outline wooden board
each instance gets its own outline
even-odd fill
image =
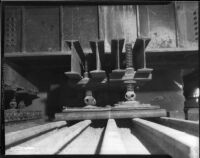
[[[135,131],[136,131],[144,136],[148,139],[153,142],[158,142],[160,148],[165,151],[166,154],[169,155],[174,158],[199,158],[199,138],[197,137],[175,129],[171,128],[155,123],[139,118],[134,118],[133,121]]]
[[[48,123],[43,125],[39,125],[34,127],[29,128],[12,132],[5,134],[5,143],[6,147],[11,146],[11,145],[19,143],[21,140],[21,142],[28,139],[38,136],[39,134],[43,134],[50,131],[51,130],[55,129],[56,128],[61,128],[61,127],[66,125],[66,122],[64,121],[58,121],[60,122],[56,122]]]
[[[62,113],[57,113],[55,116],[57,121],[58,120],[85,120],[90,119],[88,120],[103,119],[120,119],[127,118],[146,117],[159,117],[166,116],[166,110],[162,109],[138,109],[114,110],[110,110],[109,108],[105,109],[104,108],[100,109],[83,109],[69,110]]]
[[[137,106],[132,105],[134,106],[128,104],[126,105],[127,104],[123,105],[119,105],[115,104],[117,105],[110,110],[115,111],[121,111],[136,110],[152,110],[161,108],[158,106],[152,106],[149,104],[142,104],[138,106],[136,105]]]
[[[200,122],[187,120],[174,118],[164,117],[160,117],[162,118],[158,118],[152,119],[154,122],[176,129],[180,131],[182,131],[193,135],[199,137],[199,123]]]
[[[103,139],[101,148],[100,153],[101,154],[127,154],[125,146],[121,136],[118,128],[116,123],[114,119],[109,119],[107,123],[106,129],[105,130]]]
[[[39,155],[50,154],[48,155],[58,154],[63,147],[64,146],[69,143],[75,138],[91,124],[91,122],[90,120],[86,120],[69,127],[64,127],[60,129],[60,130],[56,132],[51,134],[49,137],[45,137],[44,139],[41,139],[32,143],[30,143],[29,148],[30,146],[29,150],[26,150],[26,144],[21,144],[21,146],[15,146],[14,147],[7,150],[6,149],[6,154],[9,155],[13,155],[11,154],[18,155]],[[20,150],[20,147],[21,147],[22,150]]]

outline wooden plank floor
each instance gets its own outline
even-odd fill
[[[186,131],[183,129],[175,129],[164,124],[139,118],[135,118],[131,119],[114,119],[96,120],[90,121],[90,120],[71,122],[52,122],[51,130],[35,137],[29,137],[25,140],[27,131],[30,133],[31,129],[37,129],[38,134],[42,130],[51,128],[49,124],[37,126],[19,131],[5,133],[7,136],[11,135],[15,136],[16,142],[13,146],[9,146],[9,139],[6,139],[6,155],[20,155],[57,154],[62,155],[85,154],[128,154],[137,155],[141,154],[144,155],[165,154],[170,155],[174,158],[179,158],[180,156],[184,158],[198,158],[199,154],[199,137]],[[179,120],[164,117],[157,120],[170,120],[174,125],[180,121],[187,127],[193,127],[190,129],[196,129],[199,125],[199,123],[193,121]],[[18,133],[22,133],[20,137]],[[33,130],[32,133],[35,134]]]
[[[137,118],[133,119],[133,121],[134,124],[138,130],[139,131],[145,135],[149,136],[152,141],[157,142],[162,149],[165,150],[166,153],[171,155],[176,158],[180,157],[185,158],[191,157],[192,158],[198,158],[199,156],[199,138],[195,136],[188,134],[184,132],[173,129],[159,124],[148,121],[143,119]]]

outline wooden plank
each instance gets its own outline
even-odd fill
[[[120,134],[118,130],[118,128],[116,124],[115,120],[111,119],[109,119],[107,123],[106,129],[105,131],[103,140],[100,152],[100,154],[126,154],[126,150]]]
[[[120,111],[113,111],[111,114],[111,118],[134,118],[141,117],[139,118],[152,117],[157,117],[166,116],[166,110],[162,109],[154,109],[150,110],[146,109],[147,110],[136,110]]]
[[[90,120],[97,119],[104,119],[108,118],[109,114],[109,111],[99,111],[97,115],[97,112],[89,112],[85,111],[87,112],[75,112],[67,113],[69,112],[57,113],[56,112],[55,117],[57,121],[60,120],[79,120],[92,119]]]
[[[89,155],[94,154],[98,154],[97,152],[98,146],[99,148],[99,143],[101,139],[103,130],[105,128],[95,128],[90,126],[82,133],[80,137],[78,137],[72,142],[64,149],[58,154],[61,155],[73,155],[85,155],[85,154]]]
[[[134,120],[133,118],[134,127],[140,132],[141,132],[147,136],[148,136],[149,139],[152,139],[152,141],[157,142],[160,147],[168,154],[172,156],[174,158],[181,158],[179,157],[186,158],[198,158],[199,156],[199,141],[198,137],[170,128],[165,126],[161,125],[145,120],[139,118],[135,118]]]
[[[66,125],[66,121],[57,121],[59,122],[54,122],[43,125],[36,126],[31,128],[26,129],[14,132],[12,132],[5,134],[5,146],[8,147],[19,142],[21,142],[25,140],[29,139],[43,133],[47,132],[56,128],[62,127],[62,126]]]
[[[7,155],[8,153],[13,154],[23,154],[27,155],[34,154],[58,154],[65,145],[71,141],[77,136],[85,129],[90,125],[91,121],[90,120],[87,120],[80,122],[70,127],[66,127],[51,135],[51,137],[47,137],[39,141],[35,142],[27,148],[23,148],[19,146],[14,147],[9,150],[9,153],[7,150]]]
[[[115,119],[130,118],[143,117],[141,118],[150,117],[159,117],[166,116],[166,110],[162,109],[136,109],[138,110],[133,109],[129,110],[117,110],[113,111],[107,110],[86,111],[81,111],[67,112],[59,113],[55,114],[56,120],[84,120],[88,119],[92,120],[99,119]]]
[[[178,130],[183,131],[190,134],[197,136],[199,136],[199,122],[186,120],[174,118],[164,117],[160,117],[162,118],[156,118],[151,120],[153,121],[160,124],[173,128]]]
[[[18,149],[16,150],[21,150],[21,155],[23,155],[26,153],[22,151],[24,150],[25,151],[31,148],[29,147],[36,142],[37,142],[45,138],[50,137],[51,137],[51,135],[57,132],[58,132],[59,129],[55,129],[53,130],[52,130],[46,133],[33,138],[22,143],[20,145],[14,146],[5,150],[6,154],[7,155],[11,155],[16,154],[17,156],[17,151],[13,151],[15,150]]]
[[[121,128],[119,129],[122,139],[124,142],[124,144],[126,148],[127,154],[140,155],[140,154],[144,155],[148,155],[153,154],[155,153],[151,153],[151,152],[135,134],[133,130],[130,130],[130,125],[129,128]]]

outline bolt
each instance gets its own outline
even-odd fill
[[[126,51],[126,70],[127,74],[132,75],[130,76],[134,75],[133,60],[132,49],[132,45],[131,43],[127,43],[125,47]],[[128,79],[127,83],[126,81],[127,86],[126,84],[127,91],[125,95],[125,99],[128,101],[134,101],[136,96],[136,95],[134,91],[134,85],[135,81],[134,83],[133,79]]]
[[[96,105],[96,101],[94,97],[92,95],[92,91],[90,90],[86,90],[86,98],[85,96],[84,101],[87,107],[88,106],[95,106]]]
[[[133,44],[130,43],[126,44],[125,48],[126,50],[126,68],[133,68],[133,64],[132,55],[132,45]]]
[[[134,89],[133,83],[128,83],[127,86],[127,91],[133,91]]]

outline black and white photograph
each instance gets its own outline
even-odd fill
[[[199,1],[164,1],[110,0],[47,0],[41,1],[37,0],[17,1],[3,0],[0,4],[1,52],[1,112],[0,151],[3,156],[48,155],[64,156],[69,155],[95,155],[148,156],[160,155],[176,158],[199,158],[199,99],[200,95],[199,82]]]

